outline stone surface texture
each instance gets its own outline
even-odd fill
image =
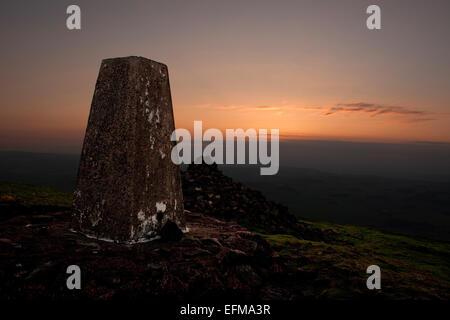
[[[83,146],[73,204],[73,228],[82,233],[100,239],[124,242],[138,242],[156,237],[168,220],[174,222],[181,230],[185,229],[183,202],[179,168],[172,163],[170,156],[174,142],[169,141],[174,128],[174,121],[167,66],[163,64],[141,57],[120,58],[106,59],[102,61],[95,89]]]
[[[141,299],[148,302],[158,299],[167,299],[203,301],[207,299],[264,299],[271,298],[284,299],[289,296],[271,282],[279,276],[283,275],[283,267],[279,257],[264,239],[233,223],[220,221],[212,217],[186,211],[186,223],[190,230],[180,241],[165,241],[161,239],[149,242],[130,245],[96,240],[77,233],[69,232],[70,216],[69,210],[59,212],[47,212],[46,219],[34,219],[35,215],[18,215],[5,221],[0,220],[0,293],[0,301],[11,300],[110,300],[115,299],[119,301]],[[66,269],[69,264],[79,265],[82,271],[82,279],[81,290],[68,290],[66,286]]]

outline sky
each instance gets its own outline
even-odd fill
[[[80,151],[101,59],[133,55],[142,56],[168,64],[176,127],[191,129],[194,120],[203,120],[203,128],[279,129],[282,139],[297,139],[392,142],[450,142],[450,18],[450,1],[357,0],[255,1],[196,1],[16,1],[2,1],[0,9],[0,34],[2,43],[0,53],[0,149],[76,153]],[[66,7],[75,3],[81,7],[82,30],[71,31],[66,28]],[[367,30],[366,25],[366,9],[371,3],[381,6],[382,30]]]

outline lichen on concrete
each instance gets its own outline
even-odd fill
[[[156,236],[168,220],[175,222],[181,229],[185,229],[181,185],[179,169],[167,155],[175,143],[169,140],[174,128],[174,121],[167,66],[163,64],[141,57],[127,57],[103,60],[97,81],[86,131],[73,203],[73,227],[78,231],[91,236],[122,242],[136,242]]]

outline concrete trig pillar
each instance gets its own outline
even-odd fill
[[[181,230],[185,229],[182,192],[179,168],[171,160],[171,150],[175,142],[169,141],[174,128],[174,122],[167,66],[163,64],[141,57],[126,57],[102,60],[92,103],[82,151],[73,203],[73,224],[75,229],[87,235],[101,239],[125,242],[133,242],[149,239],[158,235],[162,228],[169,220],[175,223]]]

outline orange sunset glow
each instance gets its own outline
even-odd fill
[[[320,139],[362,141],[407,142],[421,141],[450,142],[450,44],[444,39],[450,23],[439,6],[423,8],[421,2],[407,2],[423,15],[424,24],[412,24],[415,13],[407,14],[399,4],[384,3],[383,30],[371,33],[364,25],[366,1],[323,1],[319,6],[309,2],[288,2],[278,6],[274,2],[242,3],[178,3],[183,9],[172,10],[171,5],[161,2],[151,6],[144,1],[133,2],[125,13],[114,1],[105,10],[100,2],[81,1],[85,23],[82,30],[73,33],[64,28],[64,5],[9,3],[8,11],[2,10],[2,23],[8,22],[1,32],[8,45],[2,47],[0,149],[78,153],[80,150],[99,66],[102,59],[117,56],[138,55],[166,63],[169,70],[176,127],[191,129],[194,120],[202,120],[204,128],[267,128],[280,128],[281,139]],[[28,21],[18,18],[26,7],[29,13]]]

